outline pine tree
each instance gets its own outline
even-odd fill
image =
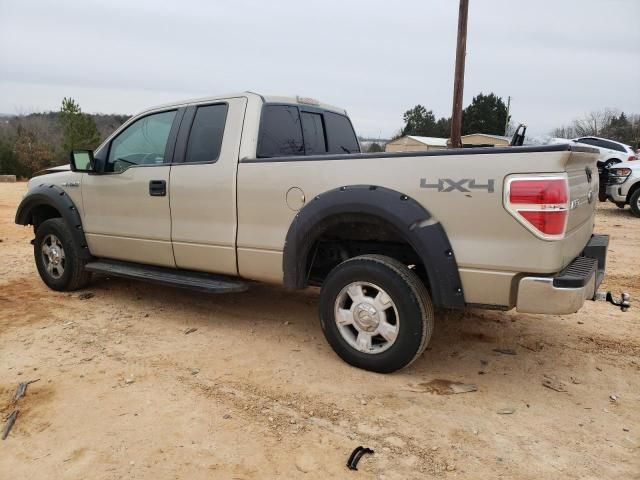
[[[88,149],[92,150],[98,146],[100,139],[95,122],[91,116],[82,113],[80,106],[71,98],[65,97],[62,102],[59,119],[63,130],[63,148],[65,152],[69,152],[75,149]]]
[[[503,100],[499,97],[492,93],[488,95],[480,94],[473,98],[472,103],[463,111],[462,126],[462,131],[463,135],[475,133],[481,133],[497,135],[503,135],[507,121],[507,108]]]

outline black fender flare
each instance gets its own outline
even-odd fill
[[[29,190],[27,194],[22,200],[16,212],[15,223],[21,225],[25,225],[34,224],[33,213],[35,208],[45,205],[53,208],[58,211],[65,222],[69,225],[71,232],[76,244],[80,246],[80,257],[86,259],[92,258],[85,237],[81,219],[79,212],[74,203],[67,193],[60,187],[53,184],[42,183],[37,186]]]
[[[283,251],[283,283],[286,288],[295,289],[305,288],[307,281],[307,258],[316,240],[331,224],[331,219],[344,214],[367,214],[384,220],[396,230],[418,254],[424,264],[429,281],[433,301],[436,306],[450,308],[461,308],[465,306],[464,295],[455,256],[443,227],[420,203],[404,194],[384,187],[364,185],[342,186],[318,195],[298,212],[288,230]]]

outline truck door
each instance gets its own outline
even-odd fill
[[[170,174],[171,236],[176,266],[180,268],[226,274],[237,275],[236,250],[236,182],[238,159],[244,117],[247,101],[246,97],[237,97],[187,107],[177,139],[174,161]]]
[[[170,165],[182,110],[174,109],[153,112],[136,119],[96,153],[97,172],[84,175],[81,186],[83,202],[83,225],[90,251],[95,256],[171,267],[175,266],[171,242],[171,222],[169,206],[169,179]]]

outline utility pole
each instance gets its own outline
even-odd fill
[[[465,65],[466,49],[467,28],[468,10],[468,0],[460,0],[458,23],[458,29],[455,70],[454,84],[453,107],[451,121],[451,133],[450,144],[451,148],[459,148],[463,147],[461,137],[462,109],[464,82]]]
[[[507,111],[506,119],[505,123],[504,136],[507,136],[508,129],[509,123],[509,119],[511,98],[512,97],[508,96]]]

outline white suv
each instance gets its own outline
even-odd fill
[[[598,166],[607,168],[614,164],[626,161],[632,161],[638,159],[633,149],[628,145],[615,141],[597,137],[588,136],[574,139],[571,141],[578,143],[585,144],[598,149],[600,153],[598,161]]]

